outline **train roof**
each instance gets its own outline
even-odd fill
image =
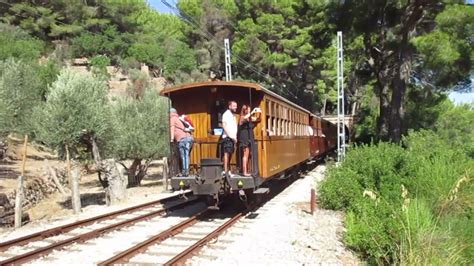
[[[217,86],[226,87],[241,87],[252,88],[257,91],[261,91],[288,104],[305,112],[313,116],[315,116],[311,112],[304,108],[273,92],[257,83],[241,81],[208,81],[204,82],[200,82],[188,83],[176,86],[163,89],[160,94],[164,96],[168,94],[183,90],[194,88],[203,87]]]

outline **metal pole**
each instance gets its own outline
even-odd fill
[[[224,39],[225,57],[225,65],[226,77],[226,81],[230,81],[232,80],[231,63],[230,56],[231,58],[230,50],[230,46],[229,39],[227,38],[225,39]]]
[[[344,117],[345,113],[344,106],[344,90],[343,67],[343,55],[342,32],[338,30],[337,35],[337,93],[338,97],[337,108],[337,127],[338,135],[337,146],[338,162],[342,162],[344,158],[345,154],[345,124]]]

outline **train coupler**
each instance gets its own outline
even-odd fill
[[[184,185],[180,190],[179,193],[179,197],[185,199],[185,201],[188,201],[188,197],[186,197],[184,189]]]

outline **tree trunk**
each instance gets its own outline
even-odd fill
[[[128,187],[135,187],[140,185],[141,179],[140,180],[137,172],[138,172],[141,166],[141,159],[134,159],[131,166],[128,169]]]
[[[387,140],[389,135],[389,126],[391,114],[390,104],[389,89],[390,91],[389,85],[388,83],[384,82],[378,85],[381,87],[379,88],[380,92],[379,91],[380,106],[379,104],[380,111],[378,119],[377,129],[378,133],[378,137],[382,140]]]
[[[113,159],[109,159],[101,161],[101,166],[103,170],[104,175],[104,179],[108,181],[108,185],[105,189],[105,196],[106,204],[110,206],[110,205],[114,205],[124,201],[127,199],[127,193],[126,189],[127,185],[127,181],[124,172],[125,169],[118,163]]]
[[[394,78],[392,88],[391,110],[390,119],[389,138],[391,141],[398,142],[401,140],[402,130],[402,121],[405,113],[404,106],[404,97],[406,90],[406,84],[404,80],[400,77],[401,73]]]
[[[102,160],[100,155],[99,150],[94,137],[91,138],[92,148],[92,154],[98,170],[98,177],[105,191],[105,200],[107,205],[112,205],[117,204],[126,200],[127,198],[127,194],[126,190],[127,186],[127,181],[124,172],[125,168],[121,165],[114,159]]]
[[[323,106],[321,110],[321,116],[325,116],[326,111],[327,99],[326,97],[323,102]]]

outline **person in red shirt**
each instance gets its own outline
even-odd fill
[[[170,108],[170,130],[171,142],[175,141],[178,143],[178,147],[180,155],[182,166],[182,175],[187,176],[189,175],[190,153],[194,141],[189,129],[186,128],[180,118],[175,108]]]

